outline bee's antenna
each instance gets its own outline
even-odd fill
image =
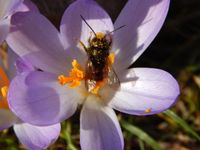
[[[97,36],[95,32],[92,28],[87,22],[81,14],[80,16],[81,18],[91,30],[94,34],[96,36]]]
[[[112,33],[115,32],[120,29],[126,26],[127,25],[123,25],[119,27],[108,33]]]

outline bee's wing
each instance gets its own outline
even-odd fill
[[[120,81],[117,75],[112,66],[109,66],[108,75],[108,80],[107,81],[109,86],[117,90],[120,86]]]

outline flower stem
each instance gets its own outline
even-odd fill
[[[72,141],[71,132],[71,122],[69,121],[65,122],[63,122],[63,127],[64,131],[63,129],[63,134],[61,134],[62,138],[64,138],[66,140],[67,144],[67,148],[65,149],[70,150],[78,150],[75,146]]]

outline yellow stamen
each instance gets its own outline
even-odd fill
[[[5,98],[7,97],[8,87],[9,86],[5,86],[1,88],[1,92],[4,99]]]
[[[74,59],[72,62],[72,67],[71,71],[70,71],[68,76],[66,76],[62,75],[62,74],[58,76],[58,80],[61,85],[69,84],[70,89],[71,88],[75,88],[80,86],[81,85],[81,81],[85,79],[85,75],[83,70],[79,64],[78,64],[77,60]],[[93,94],[98,95],[99,91],[107,82],[107,78],[106,78],[102,81],[97,81],[94,87],[89,92]],[[114,53],[110,53],[108,57],[108,64],[110,68],[111,66],[114,62],[115,58],[115,54]],[[97,33],[97,35],[102,36],[103,36],[103,33]],[[86,95],[89,93],[85,94]]]
[[[78,64],[77,60],[73,60],[72,63],[72,67],[73,67],[69,74],[69,76],[60,75],[58,76],[58,80],[61,85],[66,85],[64,84],[70,83],[69,87],[74,88],[75,88],[81,85],[81,80],[83,80],[85,75],[84,74],[83,70],[79,64]]]

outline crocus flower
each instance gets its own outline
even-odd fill
[[[29,71],[15,77],[10,86],[8,96],[9,106],[16,115],[23,120],[36,125],[48,125],[62,121],[73,115],[79,104],[83,104],[80,117],[80,142],[82,150],[121,150],[124,146],[122,132],[115,113],[113,109],[129,114],[136,115],[149,115],[158,113],[164,111],[174,104],[179,94],[179,87],[175,79],[168,73],[160,69],[148,68],[127,68],[142,54],[158,33],[164,21],[168,11],[169,4],[169,0],[129,0],[113,25],[109,16],[94,0],[77,0],[69,6],[63,15],[60,28],[60,34],[57,30],[46,18],[41,15],[32,13],[23,14],[19,13],[14,16],[12,22],[13,26],[7,40],[12,49],[25,60],[32,64],[39,71]],[[94,90],[88,91],[85,85],[85,67],[88,57],[82,45],[88,46],[88,40],[94,36],[87,24],[81,19],[80,15],[84,17],[86,21],[89,25],[99,37],[108,33],[121,26],[126,25],[125,27],[113,33],[111,38],[113,42],[109,58],[120,82],[120,87],[116,88],[105,84],[100,86],[96,86]]]
[[[0,0],[0,44],[4,41],[9,31],[10,25],[10,19],[12,15],[16,12],[20,11],[21,12],[32,10],[37,10],[37,9],[34,5],[30,0]]]
[[[0,130],[2,130],[10,127],[13,126],[14,131],[16,135],[22,144],[24,144],[28,149],[33,150],[41,150],[46,148],[51,144],[56,141],[59,135],[61,127],[59,123],[54,125],[46,126],[37,126],[26,123],[22,121],[13,113],[9,110],[8,104],[6,99],[6,95],[9,84],[9,80],[6,73],[4,71],[2,67],[0,67],[0,90],[1,88],[0,97],[1,95],[0,104]],[[19,72],[24,71],[32,69],[32,68],[26,65],[20,60],[17,61]],[[11,75],[13,71],[9,70],[9,75]],[[9,55],[9,59],[11,58]],[[11,55],[14,56],[16,55]]]

